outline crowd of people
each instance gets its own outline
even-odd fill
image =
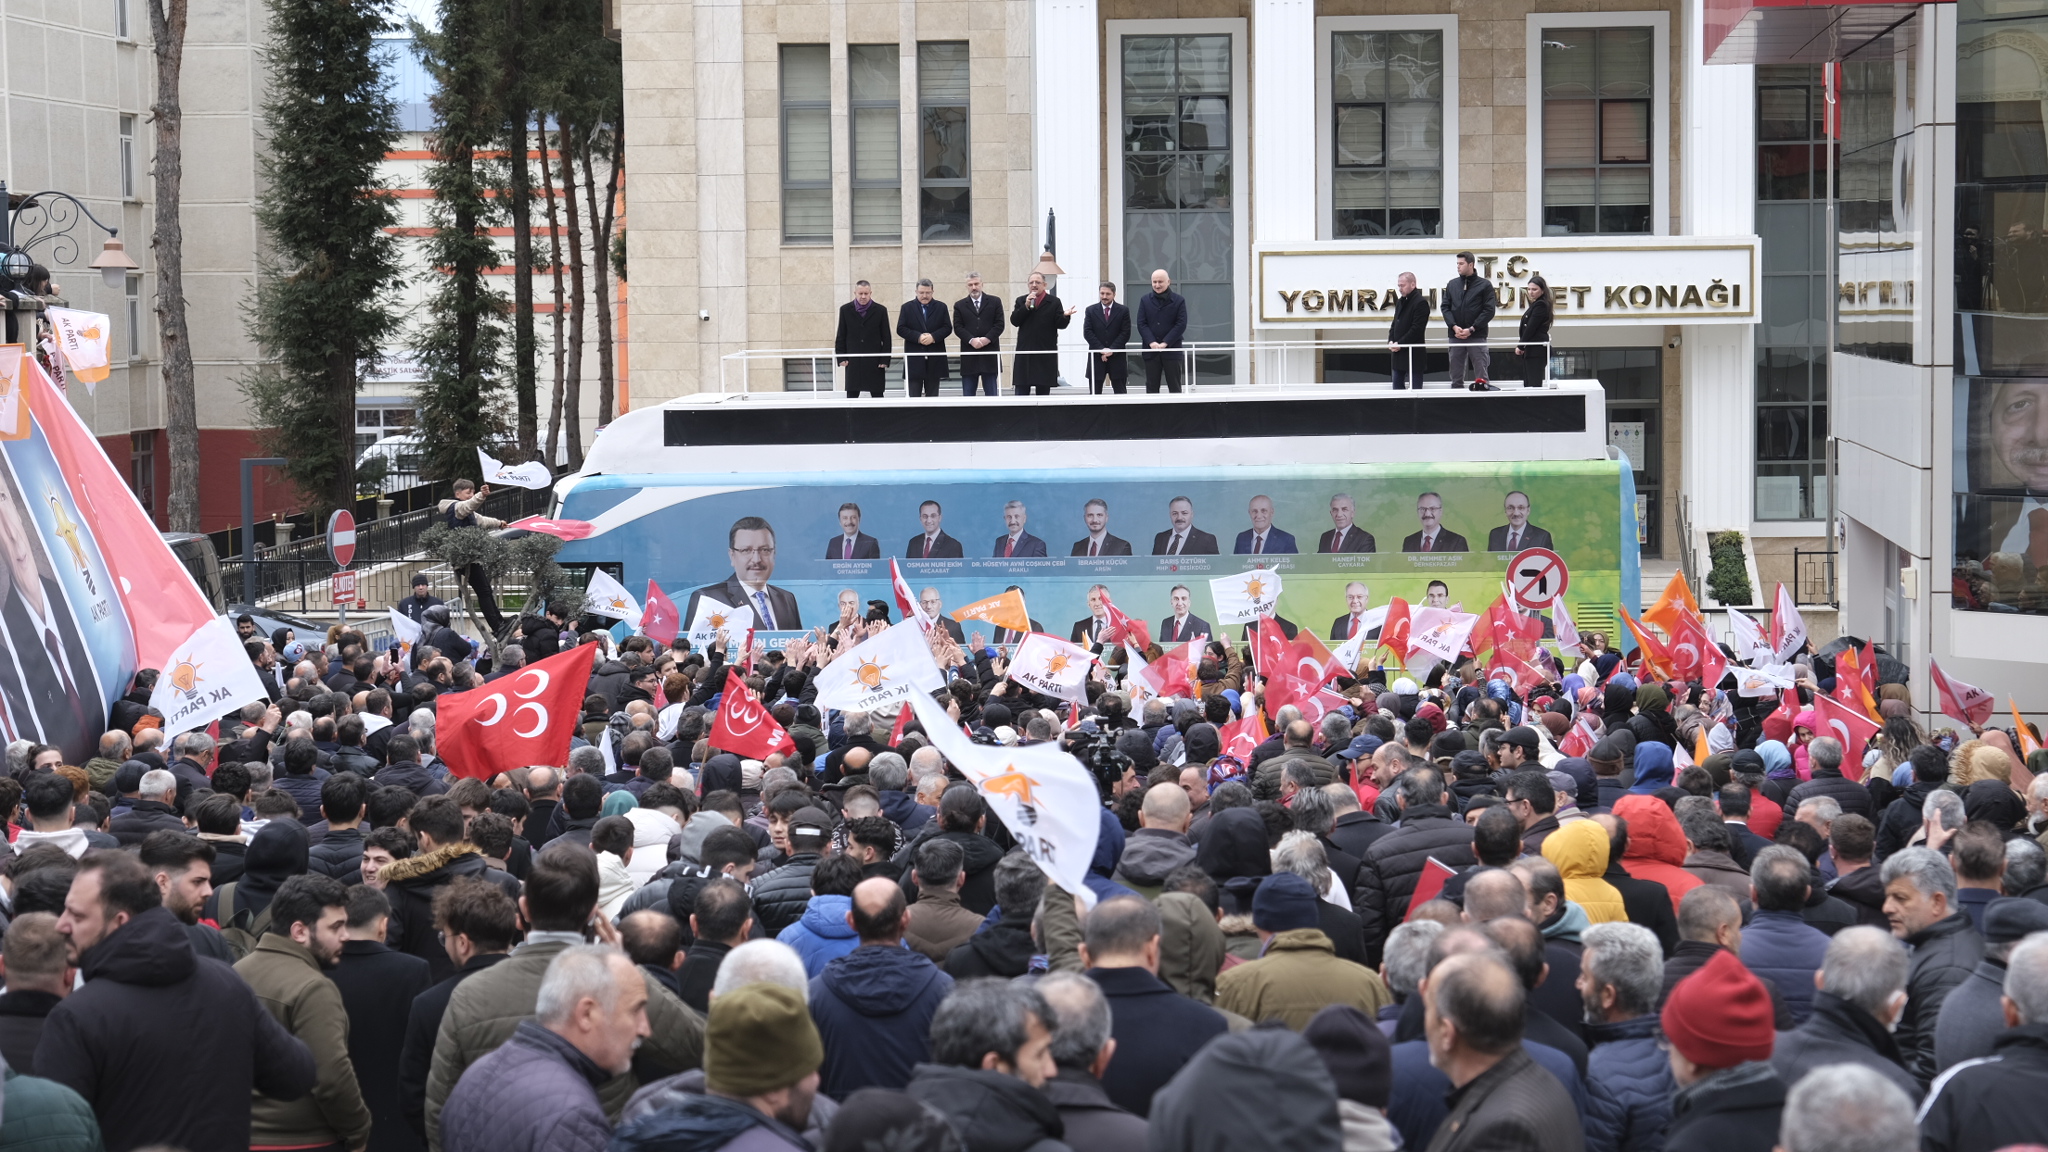
[[[1880,685],[1881,734],[1847,749],[1808,710],[1836,676],[1832,659],[1808,649],[1786,701],[1714,685],[1638,681],[1636,663],[1593,639],[1570,675],[1523,689],[1467,664],[1339,678],[1343,705],[1309,718],[1289,703],[1250,752],[1226,755],[1221,730],[1264,708],[1258,676],[1223,645],[1202,660],[1185,698],[1142,698],[1103,678],[1070,705],[1005,680],[991,652],[931,633],[951,677],[936,699],[979,745],[1064,747],[1099,781],[1098,843],[1081,891],[1055,884],[913,719],[818,709],[818,670],[864,633],[844,627],[783,652],[732,655],[795,749],[749,760],[711,743],[729,653],[612,636],[562,609],[519,617],[496,648],[435,630],[407,664],[352,632],[250,639],[257,652],[287,651],[271,700],[167,740],[148,702],[155,673],[141,673],[86,765],[26,742],[5,750],[0,1149],[413,1150],[448,1152],[1326,1150],[1613,1152],[1978,1152],[2048,1143],[2048,1108],[2030,1095],[2048,1063],[2048,756],[2016,753],[2013,732],[1924,727],[1899,683]],[[481,779],[454,776],[435,751],[437,700],[581,643],[593,654],[584,717],[565,758]],[[1582,756],[1558,750],[1575,726],[1597,737]]]

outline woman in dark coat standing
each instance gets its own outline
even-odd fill
[[[1545,386],[1551,350],[1549,344],[1554,312],[1546,281],[1541,275],[1533,275],[1525,287],[1525,306],[1520,320],[1518,336],[1519,343],[1515,351],[1525,389]]]
[[[1064,308],[1059,298],[1048,293],[1044,275],[1034,272],[1028,277],[1028,291],[1017,299],[1010,320],[1017,337],[1013,379],[1016,395],[1047,395],[1058,380],[1057,356],[1043,354],[1058,349],[1058,331],[1067,327],[1076,309]]]

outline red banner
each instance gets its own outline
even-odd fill
[[[795,752],[794,741],[743,682],[736,668],[729,673],[713,727],[707,737],[712,747],[753,759],[763,759],[774,752]]]
[[[597,646],[586,644],[534,663],[482,687],[437,698],[437,749],[455,775],[486,780],[514,768],[542,765],[565,767],[572,738],[579,726]]]

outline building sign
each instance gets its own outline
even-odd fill
[[[1577,236],[1447,242],[1437,241],[1347,241],[1254,248],[1258,292],[1258,324],[1330,327],[1384,324],[1398,299],[1397,280],[1401,272],[1413,272],[1435,315],[1443,286],[1456,274],[1455,257],[1459,251],[1473,251],[1478,273],[1496,286],[1499,319],[1513,320],[1522,310],[1522,291],[1532,276],[1541,274],[1550,288],[1558,324],[1569,325],[1646,321],[1662,323],[1754,323],[1756,319],[1757,241],[1754,237],[1721,238]],[[1440,317],[1432,322],[1430,340],[1442,339]]]

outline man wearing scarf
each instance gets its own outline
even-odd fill
[[[848,398],[855,398],[865,391],[877,399],[883,395],[889,355],[893,346],[893,336],[886,308],[875,305],[869,281],[856,281],[853,300],[841,306],[834,348]]]

